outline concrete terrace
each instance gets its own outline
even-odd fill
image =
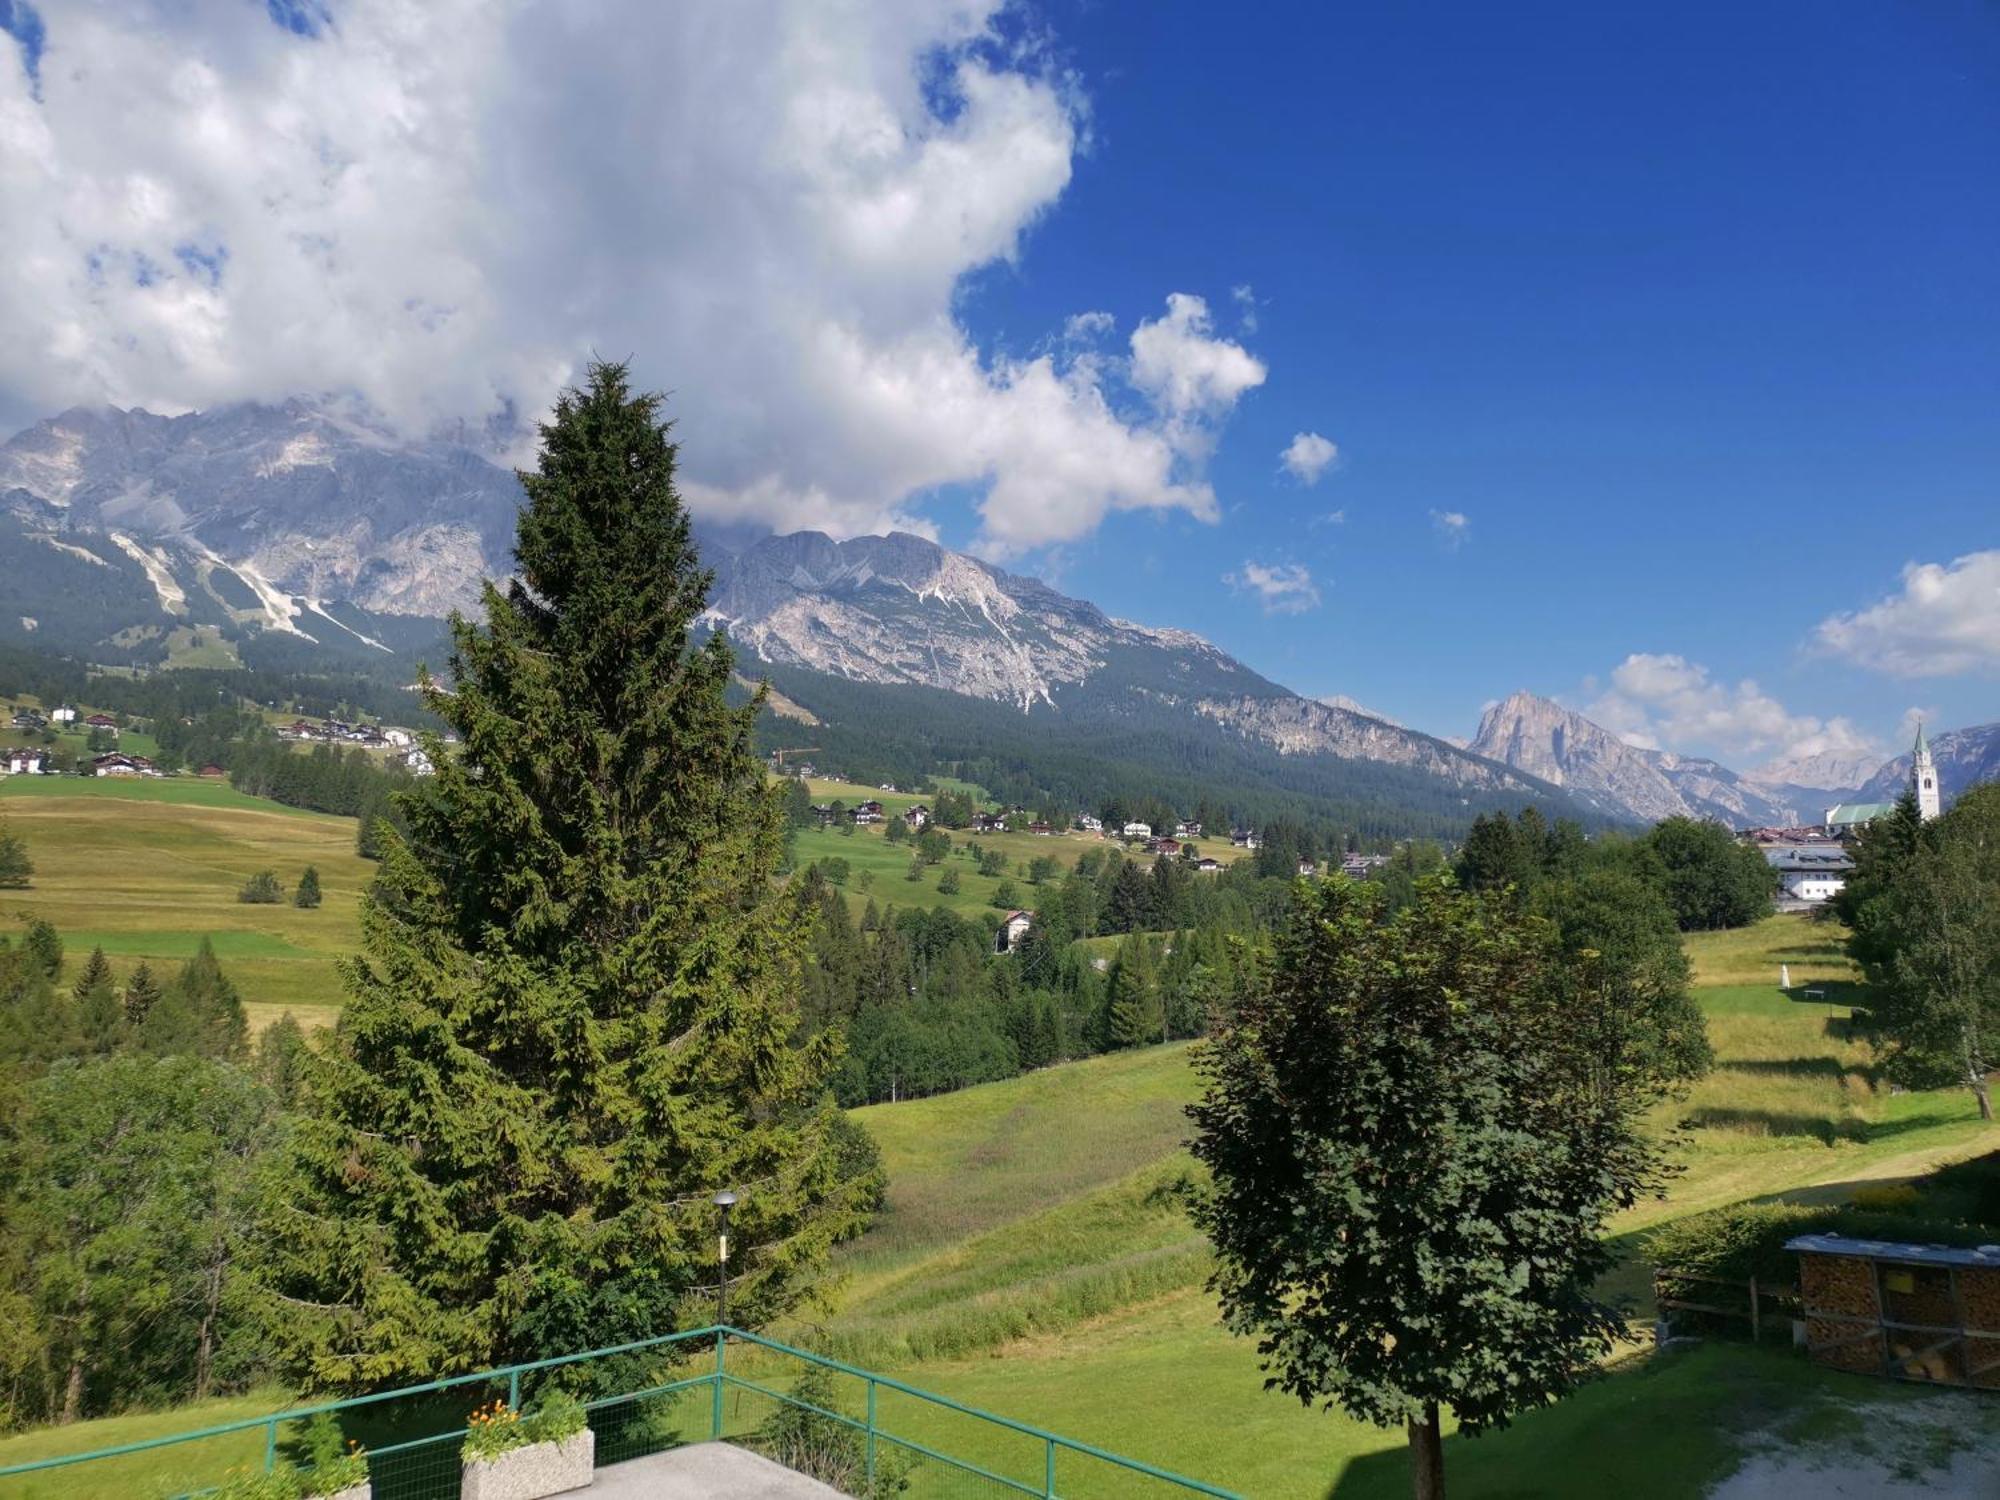
[[[590,1487],[577,1493],[595,1500],[842,1500],[842,1492],[786,1469],[758,1455],[725,1443],[709,1442],[603,1467],[598,1470]]]

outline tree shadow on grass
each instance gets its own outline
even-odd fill
[[[1832,1057],[1820,1055],[1777,1059],[1740,1059],[1717,1064],[1716,1072],[1769,1077],[1788,1077],[1841,1082],[1850,1077],[1855,1078],[1872,1091],[1879,1087],[1883,1074],[1882,1065],[1847,1063]]]
[[[1756,1136],[1800,1137],[1818,1140],[1826,1145],[1869,1140],[1872,1134],[1869,1122],[1857,1119],[1830,1119],[1822,1115],[1744,1107],[1704,1105],[1692,1110],[1684,1118],[1683,1123],[1690,1128],[1725,1130]]]

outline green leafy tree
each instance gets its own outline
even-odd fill
[[[323,899],[316,867],[309,865],[303,871],[293,896],[292,904],[297,908],[310,909],[319,907]]]
[[[1019,908],[1021,896],[1018,888],[1011,879],[1003,879],[996,886],[991,897],[991,905],[1003,911]]]
[[[1673,1085],[1633,1055],[1595,1024],[1608,958],[1566,959],[1550,926],[1510,898],[1429,880],[1410,907],[1383,921],[1377,887],[1343,880],[1300,886],[1267,982],[1242,999],[1238,1018],[1197,1052],[1207,1088],[1196,1107],[1194,1153],[1212,1174],[1193,1207],[1218,1256],[1212,1282],[1231,1330],[1256,1336],[1274,1384],[1313,1404],[1328,1400],[1377,1425],[1406,1425],[1419,1500],[1443,1496],[1442,1410],[1475,1435],[1576,1389],[1624,1326],[1591,1292],[1611,1258],[1602,1237],[1607,1218],[1656,1182],[1654,1151],[1641,1117]]]
[[[24,842],[7,828],[4,820],[0,820],[0,888],[15,889],[25,888],[31,885],[34,867]]]
[[[1778,885],[1775,872],[1758,849],[1740,843],[1720,824],[1683,817],[1663,819],[1640,842],[1642,856],[1658,871],[1658,879],[1682,931],[1742,927],[1768,914]]]
[[[951,852],[951,838],[943,830],[926,826],[916,835],[915,844],[918,859],[927,864],[939,863]]]
[[[73,988],[78,1023],[85,1051],[99,1056],[109,1054],[118,1046],[124,1031],[124,1014],[107,958],[100,946],[94,947]]]
[[[284,892],[274,873],[267,870],[255,874],[238,890],[238,902],[253,904],[278,904],[284,900]]]
[[[1940,818],[1917,829],[1910,849],[1886,857],[1895,867],[1895,882],[1863,896],[1867,925],[1856,932],[1854,945],[1871,986],[1870,1018],[1893,1077],[1924,1087],[1958,1081],[1974,1093],[1983,1121],[1994,1118],[1986,1075],[2000,1050],[2000,784],[1973,788]],[[1864,860],[1863,869],[1876,882],[1884,872]],[[1892,821],[1885,818],[1884,840],[1896,836]]]
[[[266,1241],[269,1329],[283,1367],[319,1388],[386,1384],[658,1334],[712,1314],[715,1190],[738,1191],[731,1316],[753,1327],[794,1307],[862,1213],[862,1187],[846,1179],[821,1099],[838,1055],[831,1035],[801,1036],[801,969],[814,912],[801,881],[780,889],[784,803],[751,748],[762,692],[740,709],[727,702],[733,654],[721,634],[693,639],[713,577],[700,567],[674,485],[675,453],[655,397],[630,395],[622,366],[593,365],[585,387],[560,396],[519,514],[515,582],[483,591],[484,624],[454,620],[448,692],[431,689],[425,701],[463,740],[405,808],[410,833],[385,839],[380,872],[363,908],[363,953],[346,968],[347,1004],[334,1043],[316,1060]]]
[[[245,1055],[248,1041],[247,1017],[238,993],[223,971],[209,938],[204,935],[195,954],[143,1015],[134,1032],[134,1044],[139,1050],[156,1056],[191,1055],[238,1060]],[[133,1000],[128,990],[128,1014]]]
[[[913,836],[907,824],[899,817],[889,817],[884,828],[884,836],[887,843],[896,844],[908,842]]]
[[[937,887],[940,894],[948,896],[954,896],[960,893],[961,887],[959,872],[955,869],[947,869],[940,876]]]
[[[143,1402],[198,1399],[246,1373],[255,1341],[245,1325],[237,1273],[249,1220],[251,1176],[271,1136],[269,1097],[243,1071],[209,1058],[122,1056],[85,1063],[65,1062],[29,1088],[15,1146],[14,1187],[0,1207],[6,1241],[20,1250],[12,1289],[35,1321],[46,1380],[25,1388],[41,1417],[65,1422]]]

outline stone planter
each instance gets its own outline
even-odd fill
[[[516,1448],[490,1459],[470,1460],[464,1463],[461,1485],[461,1500],[537,1500],[586,1487],[592,1483],[594,1456],[594,1433],[588,1428],[560,1442],[544,1442]]]

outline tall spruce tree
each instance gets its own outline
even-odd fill
[[[191,1055],[241,1060],[248,1046],[247,1017],[238,992],[223,972],[209,937],[203,937],[196,951],[135,1027],[133,1040],[138,1050],[157,1056]],[[127,1010],[132,1008],[132,992],[127,993]]]
[[[382,867],[363,907],[363,954],[346,965],[346,1012],[305,1091],[306,1105],[274,1202],[264,1270],[274,1343],[293,1371],[319,1389],[380,1385],[664,1333],[709,1319],[716,1288],[713,1193],[739,1193],[729,1298],[732,1320],[756,1325],[797,1304],[819,1272],[830,1245],[857,1226],[877,1185],[844,1171],[824,1093],[838,1043],[800,1035],[801,964],[812,915],[808,897],[779,889],[785,807],[751,749],[756,702],[727,704],[733,654],[721,636],[693,637],[713,577],[700,568],[674,482],[676,453],[655,396],[630,394],[624,367],[599,364],[556,404],[518,522],[515,583],[483,592],[484,624],[454,619],[448,690],[431,687],[425,701],[462,739],[454,752],[427,736],[435,776],[402,802],[407,834],[379,825]]]
[[[124,1017],[109,964],[102,947],[94,947],[74,987],[78,1021],[86,1050],[95,1055],[106,1055],[115,1049],[121,1039]]]
[[[128,1027],[137,1030],[161,998],[161,990],[148,965],[142,961],[135,969],[128,981],[122,998],[125,1021]]]

